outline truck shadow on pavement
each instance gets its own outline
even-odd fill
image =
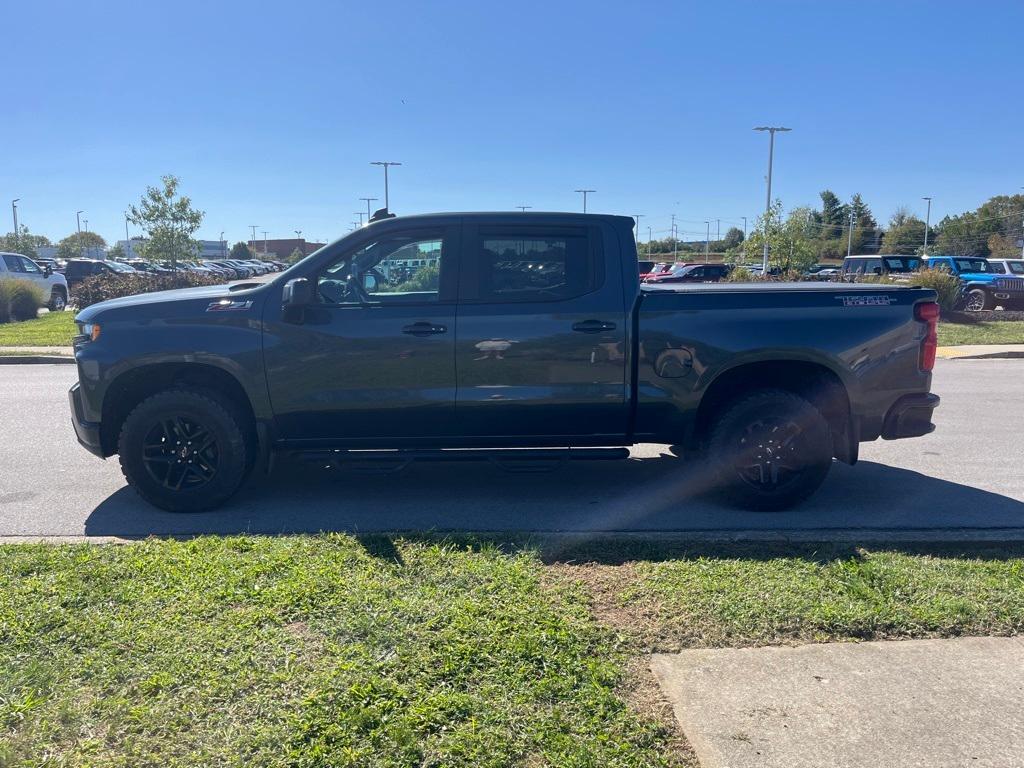
[[[1014,498],[870,461],[851,467],[836,463],[820,492],[798,509],[780,513],[754,513],[727,508],[705,494],[705,475],[698,464],[686,462],[669,452],[654,456],[614,462],[571,462],[550,473],[509,473],[487,463],[417,463],[397,474],[366,474],[351,470],[281,462],[270,479],[254,479],[220,511],[184,515],[162,512],[144,502],[127,486],[112,494],[91,512],[85,524],[85,535],[133,538],[158,535],[317,533],[327,531],[367,534],[382,532],[503,532],[532,533],[685,532],[697,538],[708,535],[793,537],[820,534],[819,540],[854,537],[860,532],[891,532],[905,539],[920,531],[931,536],[947,530],[950,540],[991,539],[1011,530],[1024,531],[1024,503]]]

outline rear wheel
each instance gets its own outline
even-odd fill
[[[158,393],[146,399],[131,412],[122,426],[118,446],[121,468],[127,480],[145,500],[162,509],[175,512],[201,511],[219,506],[234,494],[243,482],[253,450],[249,433],[241,417],[211,394],[199,390],[176,389]]]
[[[797,505],[815,492],[824,480],[831,466],[832,454],[831,434],[826,420],[810,402],[792,393],[781,390],[763,390],[745,397],[723,413],[712,433],[708,454],[718,487],[729,501],[743,508],[768,511],[782,510]]]

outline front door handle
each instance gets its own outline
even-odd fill
[[[427,322],[419,322],[403,327],[402,333],[418,336],[424,336],[444,333],[447,331],[447,327],[443,325],[437,325]]]
[[[615,323],[591,320],[574,323],[572,327],[574,331],[592,334],[613,331],[616,327]]]

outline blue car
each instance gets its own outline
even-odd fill
[[[976,257],[946,256],[928,256],[925,262],[926,268],[945,270],[957,276],[963,284],[964,294],[964,308],[968,311],[993,310],[999,305],[1006,309],[1024,309],[1024,277],[1011,276],[992,268],[987,259]]]

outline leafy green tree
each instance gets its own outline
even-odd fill
[[[820,194],[822,205],[821,221],[822,225],[821,232],[823,239],[837,239],[841,237],[848,218],[846,208],[831,190],[825,189]]]
[[[296,247],[290,255],[287,262],[294,264],[303,259],[305,255],[300,248]]]
[[[252,258],[253,255],[246,243],[239,241],[233,245],[229,253],[229,259],[244,260]]]
[[[57,256],[64,259],[86,257],[98,257],[106,247],[106,241],[96,233],[89,231],[82,231],[81,233],[75,232],[59,241],[57,245]]]
[[[0,237],[0,250],[19,253],[33,259],[37,257],[39,247],[52,245],[48,237],[40,235],[32,235],[26,225],[19,225],[17,237],[12,231]]]
[[[890,221],[890,226],[883,238],[881,246],[881,252],[889,254],[902,254],[906,255],[918,253],[923,246],[925,227],[925,222],[909,213],[903,208],[899,208],[893,215]]]
[[[809,208],[796,208],[784,221],[782,217],[782,203],[777,198],[772,205],[769,211],[759,217],[752,233],[742,245],[743,260],[760,261],[763,257],[763,248],[766,238],[769,246],[769,267],[776,267],[784,271],[793,270],[804,271],[815,263],[817,254],[812,234],[816,224]]]
[[[742,230],[736,227],[730,227],[726,233],[724,238],[721,242],[721,248],[727,251],[735,248],[741,244],[745,238]]]
[[[995,258],[1008,258],[1017,259],[1021,258],[1021,249],[1016,240],[1001,234],[992,234],[987,243],[989,251],[989,255]]]
[[[125,258],[126,254],[124,248],[121,244],[117,244],[108,251],[107,256],[108,259],[121,259]]]
[[[161,177],[162,188],[149,186],[138,206],[131,206],[128,216],[132,223],[144,229],[148,239],[143,248],[143,257],[152,261],[170,261],[173,269],[179,259],[193,259],[198,255],[199,247],[194,235],[201,225],[205,214],[193,208],[188,196],[178,196],[179,179],[171,174]]]

